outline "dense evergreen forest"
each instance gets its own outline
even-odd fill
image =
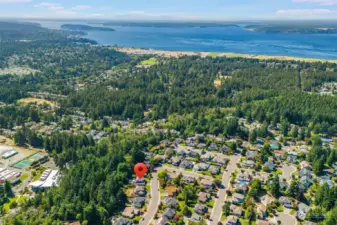
[[[93,120],[103,119],[106,115],[117,120],[131,120],[136,125],[146,121],[152,121],[168,118],[167,128],[178,130],[184,137],[198,133],[209,133],[226,136],[235,135],[248,139],[248,132],[240,128],[238,118],[243,117],[249,120],[257,120],[267,125],[286,124],[294,124],[306,128],[306,132],[331,136],[337,136],[337,95],[320,95],[316,90],[325,83],[337,82],[337,65],[323,62],[311,63],[291,61],[261,61],[253,59],[217,57],[194,57],[168,58],[158,57],[159,63],[150,67],[138,66],[144,60],[153,56],[132,56],[116,51],[111,47],[99,46],[94,42],[80,37],[73,33],[47,30],[34,24],[17,24],[10,26],[5,22],[0,24],[0,103],[0,129],[9,129],[30,122],[59,123],[74,112],[80,111]],[[132,164],[145,160],[143,150],[151,148],[167,137],[156,133],[135,134],[130,131],[112,132],[108,138],[97,143],[93,141],[91,137],[64,132],[59,132],[43,137],[23,127],[15,136],[16,142],[45,148],[55,160],[62,172],[62,179],[59,187],[38,194],[24,204],[23,209],[14,216],[7,218],[6,224],[24,225],[51,224],[62,224],[66,221],[80,220],[87,224],[107,224],[110,217],[120,211],[125,204],[126,198],[123,188],[132,176]],[[41,92],[56,95],[57,107],[18,104],[18,100],[30,96],[32,92]],[[319,202],[328,193],[333,192],[335,197],[336,189],[328,190],[321,188]],[[23,74],[10,72],[13,68],[28,69],[33,72]],[[308,156],[310,161],[314,162],[320,153],[318,149],[314,156]],[[324,161],[328,161],[329,153],[324,151]],[[331,203],[326,210],[330,210],[336,205]]]

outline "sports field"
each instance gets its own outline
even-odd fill
[[[23,159],[12,164],[11,166],[15,168],[21,169],[25,169],[29,167],[29,166],[35,162],[40,160],[46,156],[46,154],[45,153],[37,152]]]

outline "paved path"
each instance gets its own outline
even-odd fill
[[[292,173],[296,171],[296,167],[292,165],[283,164],[282,168],[282,172],[283,172],[281,176],[280,177],[280,178],[286,180],[289,184],[291,180],[291,177]]]
[[[224,172],[222,179],[222,184],[224,188],[218,190],[218,197],[215,202],[210,216],[211,220],[209,224],[212,225],[217,225],[218,223],[221,219],[222,213],[222,209],[227,197],[226,192],[230,184],[231,176],[232,172],[233,172],[237,169],[237,165],[236,165],[239,161],[241,156],[239,155],[233,155],[230,162],[227,167],[227,171]]]
[[[198,172],[188,171],[178,167],[172,167],[165,165],[164,166],[163,164],[162,169],[166,169],[168,172],[173,173],[175,170],[176,175],[178,176],[179,173],[181,173],[186,176],[198,177],[210,180],[213,180],[213,177],[197,173]]]
[[[281,222],[281,225],[296,225],[297,223],[296,218],[293,216],[287,213],[278,213],[278,217],[277,215],[276,220]]]
[[[147,206],[147,211],[144,215],[141,221],[140,220],[140,225],[146,225],[150,224],[154,217],[157,211],[160,201],[159,180],[158,182],[158,180],[157,173],[152,173],[152,177],[150,187],[151,185],[151,198],[148,208]]]

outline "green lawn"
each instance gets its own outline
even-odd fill
[[[26,173],[25,173],[20,176],[20,180],[23,181],[27,179],[28,178],[28,174]]]
[[[142,65],[154,65],[158,63],[158,60],[157,59],[153,57],[154,58],[151,58],[147,60],[142,61],[141,64]]]
[[[37,170],[36,173],[36,174],[32,180],[32,181],[36,181],[40,179],[41,176],[44,171],[45,170],[39,169],[41,170]]]

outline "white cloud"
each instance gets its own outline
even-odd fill
[[[298,3],[314,3],[322,5],[337,5],[337,0],[293,0],[293,2]]]
[[[35,6],[37,7],[41,7],[46,8],[51,11],[52,11],[56,14],[64,16],[70,16],[75,15],[78,13],[72,10],[65,9],[62,5],[58,3],[42,2],[39,4]]]
[[[336,10],[324,9],[296,9],[292,10],[279,10],[275,13],[279,16],[286,16],[303,17],[318,16],[322,17],[323,16],[327,16],[336,15],[337,11]]]
[[[71,9],[77,11],[82,10],[86,10],[91,8],[91,6],[87,5],[77,5],[75,6]]]
[[[104,15],[105,14],[101,14],[97,13],[98,14],[91,14],[92,17],[103,17]]]
[[[31,0],[0,0],[0,4],[6,4],[21,3],[25,3],[33,1]]]

